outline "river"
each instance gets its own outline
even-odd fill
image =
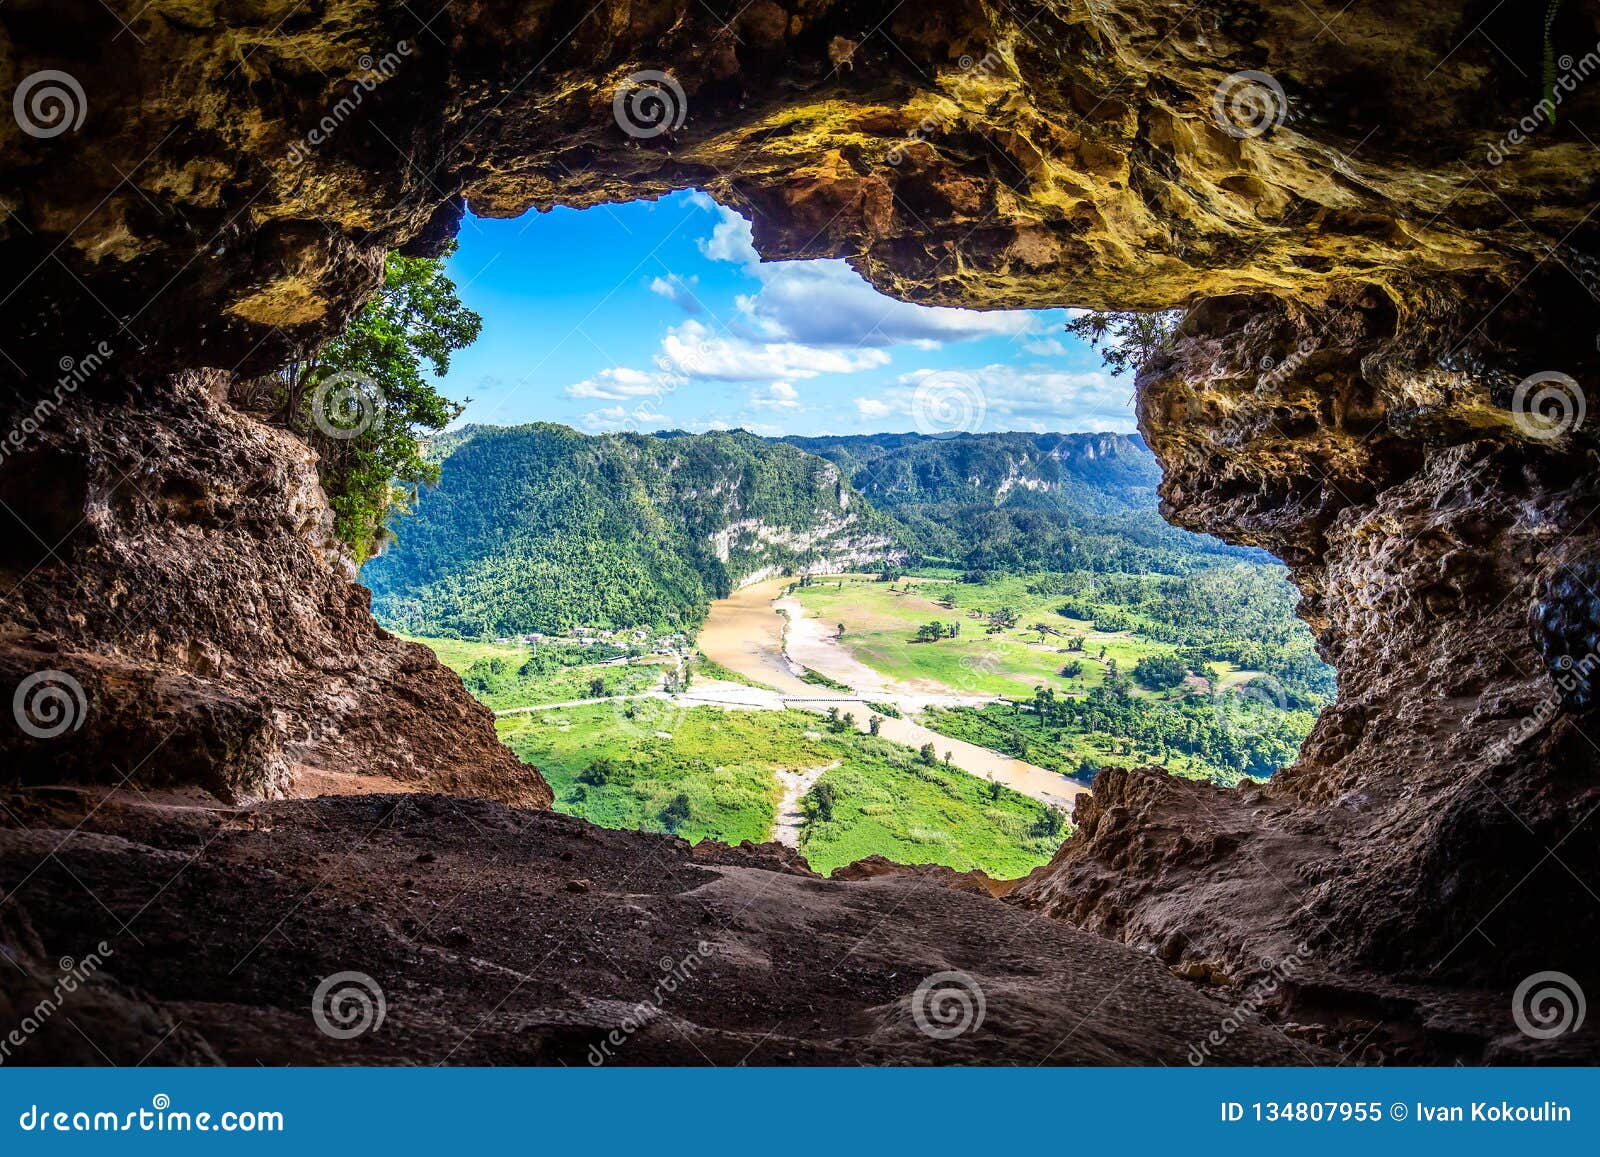
[[[736,693],[746,706],[792,707],[824,712],[833,707],[854,713],[863,731],[873,710],[869,702],[889,702],[910,714],[931,702],[972,703],[984,701],[946,688],[903,690],[859,662],[848,651],[806,619],[798,601],[790,599],[780,604],[792,615],[791,641],[809,666],[853,688],[851,694],[807,683],[797,675],[785,651],[785,626],[790,622],[775,604],[792,579],[782,578],[752,584],[713,604],[699,638],[699,648],[710,660],[773,689],[771,696],[743,687]],[[1073,799],[1089,790],[1058,773],[973,744],[939,734],[907,718],[883,717],[879,733],[885,738],[918,749],[931,741],[941,756],[948,751],[953,765],[975,776],[993,779],[1035,799],[1070,810]]]

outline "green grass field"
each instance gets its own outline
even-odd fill
[[[828,874],[841,865],[876,854],[903,864],[940,864],[962,871],[978,868],[998,879],[1016,878],[1047,862],[1068,832],[1066,821],[1032,799],[953,768],[925,765],[906,747],[878,742],[879,749],[824,774],[805,802],[810,816],[801,836],[801,851],[813,869]],[[832,818],[819,815],[818,792],[825,784],[833,790]]]
[[[1095,632],[1089,623],[1064,617],[1056,611],[1062,596],[1029,594],[1029,576],[995,578],[977,585],[935,579],[907,580],[892,584],[856,577],[825,579],[793,591],[809,615],[827,624],[844,623],[843,643],[857,659],[885,676],[906,681],[932,679],[958,692],[1026,697],[1041,683],[1065,692],[1083,691],[1102,683],[1110,659],[1128,671],[1141,656],[1173,654],[1174,648],[1127,634]],[[931,621],[960,624],[959,637],[932,642],[914,642],[917,627]],[[1017,613],[1017,626],[987,635],[987,620],[968,616],[973,611],[986,613],[1006,605]],[[1081,659],[1083,674],[1069,680],[1059,675],[1064,664]],[[1082,652],[1065,652],[1069,635],[1084,636]],[[1061,634],[1041,634],[1032,627],[1042,622]],[[955,605],[947,608],[935,600],[948,597]]]
[[[1158,754],[1130,739],[1101,732],[1054,731],[1040,726],[1031,711],[1013,715],[1010,706],[994,704],[981,708],[929,709],[921,717],[921,722],[931,730],[995,750],[1071,776],[1087,760],[1097,765],[1143,766],[1157,763],[1169,773],[1191,779],[1236,783],[1239,778],[1223,775],[1200,759],[1177,751]]]
[[[685,709],[661,700],[556,709],[500,719],[496,729],[521,760],[539,767],[556,792],[556,809],[609,827],[672,832],[691,840],[762,841],[769,837],[780,795],[773,772],[839,765],[819,780],[833,795],[831,819],[819,814],[817,787],[808,798],[809,819],[801,833],[801,852],[816,870],[827,873],[852,860],[878,853],[898,862],[943,864],[961,871],[978,868],[1000,878],[1016,877],[1047,861],[1066,834],[1042,804],[949,767],[925,767],[911,749],[852,731],[833,733],[822,716],[802,711],[726,711],[708,706]],[[604,760],[599,776],[589,769]]]
[[[449,639],[402,636],[429,647],[442,662],[462,677],[476,697],[495,711],[596,697],[593,683],[599,679],[602,695],[626,695],[646,691],[658,685],[664,668],[660,662],[647,660],[620,665],[599,663],[564,666],[544,673],[527,675],[519,672],[530,657],[529,648]],[[474,678],[471,672],[475,664],[488,664],[499,659],[505,670],[503,674]]]

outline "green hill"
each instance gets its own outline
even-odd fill
[[[835,462],[854,486],[879,509],[894,515],[906,528],[911,544],[925,557],[983,571],[1047,570],[1183,574],[1233,559],[1267,562],[1267,555],[1172,527],[1160,517],[1156,492],[1161,468],[1139,438],[1113,433],[1043,434],[1013,433],[962,434],[941,439],[910,433],[828,437],[790,437],[783,441]]]
[[[415,512],[396,521],[397,543],[361,571],[380,622],[411,634],[473,638],[530,632],[563,633],[574,626],[692,628],[702,620],[709,602],[751,577],[790,569],[867,566],[902,556],[900,527],[865,503],[835,465],[790,445],[766,441],[740,431],[691,434],[586,436],[561,425],[534,424],[512,428],[472,427],[446,435],[429,449],[442,465],[440,484],[422,493]]]

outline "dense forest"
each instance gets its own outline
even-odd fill
[[[913,433],[830,437],[791,437],[785,441],[831,460],[872,504],[900,521],[911,550],[923,560],[983,572],[1016,573],[1035,570],[1183,574],[1232,558],[1269,562],[1269,556],[1175,528],[1161,518],[1156,505],[1160,466],[1138,437],[1111,433],[1051,434],[987,433],[935,438]]]
[[[710,600],[726,595],[739,580],[758,571],[816,565],[874,565],[901,556],[899,526],[864,503],[835,465],[798,449],[736,431],[699,434],[586,436],[560,425],[534,424],[512,428],[474,427],[440,438],[429,453],[440,464],[440,480],[394,528],[396,543],[362,570],[379,620],[407,633],[463,638],[566,631],[577,625],[689,630],[700,624]]]

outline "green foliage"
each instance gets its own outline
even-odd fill
[[[1237,705],[1202,694],[1164,700],[1134,694],[1128,678],[1118,672],[1082,696],[1059,695],[1051,688],[1039,688],[1030,704],[928,710],[922,720],[931,729],[1084,779],[1103,764],[1162,765],[1174,773],[1230,786],[1246,776],[1263,780],[1293,760],[1315,720],[1314,712],[1263,705],[1258,695]]]
[[[363,568],[363,580],[372,588],[374,613],[385,623],[413,633],[468,638],[535,632],[562,634],[579,624],[605,628],[641,626],[689,633],[699,626],[712,599],[730,594],[737,579],[764,567],[804,569],[833,538],[802,549],[729,531],[750,519],[801,542],[848,519],[844,535],[875,543],[891,543],[896,528],[838,479],[838,469],[811,454],[738,431],[664,436],[625,434],[589,437],[558,425],[536,424],[513,428],[473,428],[439,440],[440,484],[422,495],[398,545]]]
[[[1050,858],[1066,833],[1064,825],[1039,802],[941,763],[927,764],[901,746],[856,735],[862,755],[823,775],[806,801],[809,820],[801,834],[801,851],[812,868],[825,874],[846,863],[875,854],[904,864],[941,863],[958,871],[978,869],[1000,879],[1020,877]],[[828,795],[827,817],[814,806],[819,792]]]
[[[1140,685],[1152,690],[1167,690],[1180,686],[1183,682],[1187,673],[1183,663],[1174,655],[1151,655],[1137,659],[1132,676]]]
[[[249,385],[247,404],[267,404],[317,451],[319,476],[335,515],[335,531],[360,563],[384,541],[386,516],[414,501],[419,487],[438,480],[438,468],[421,455],[418,437],[445,428],[464,408],[441,395],[426,374],[445,375],[453,352],[472,343],[479,334],[482,319],[460,301],[454,283],[443,273],[444,258],[412,258],[390,253],[381,290],[359,310],[345,331],[305,358],[289,365],[270,379]]]
[[[813,868],[825,874],[850,861],[878,853],[900,863],[939,863],[961,871],[977,868],[1001,878],[1019,877],[1049,859],[1064,836],[1040,803],[950,767],[926,763],[909,748],[851,730],[817,734],[817,715],[803,711],[725,711],[710,706],[681,711],[661,701],[643,700],[629,705],[634,717],[621,719],[612,705],[592,705],[505,717],[496,724],[501,737],[523,761],[539,767],[556,793],[556,809],[608,827],[675,833],[692,841],[713,838],[728,843],[768,840],[779,800],[776,770],[840,765],[824,774],[801,803],[808,820],[801,832],[801,851]]]
[[[1066,330],[1097,348],[1105,365],[1117,375],[1133,374],[1170,346],[1183,316],[1183,311],[1145,312],[1113,312],[1087,311],[1067,323]]]
[[[1229,558],[1267,559],[1261,552],[1231,546],[1170,526],[1159,515],[1155,490],[1161,474],[1154,458],[1138,439],[1117,434],[1042,434],[996,433],[933,439],[915,433],[787,438],[789,442],[835,462],[866,499],[899,523],[903,539],[928,563],[956,562],[976,584],[997,573],[1086,570],[1180,574]]]
[[[853,689],[848,685],[810,668],[804,668],[800,677],[802,681],[808,684],[824,687],[829,689],[846,693],[852,693]]]
[[[599,666],[595,664],[627,654],[622,649],[603,644],[589,647],[543,643],[532,654],[519,646],[425,638],[415,640],[431,648],[442,662],[457,672],[470,692],[492,710],[503,710],[594,697],[594,684],[599,680],[602,694],[612,696],[637,694],[653,687],[661,680],[663,668],[659,662],[644,661],[623,666]]]

